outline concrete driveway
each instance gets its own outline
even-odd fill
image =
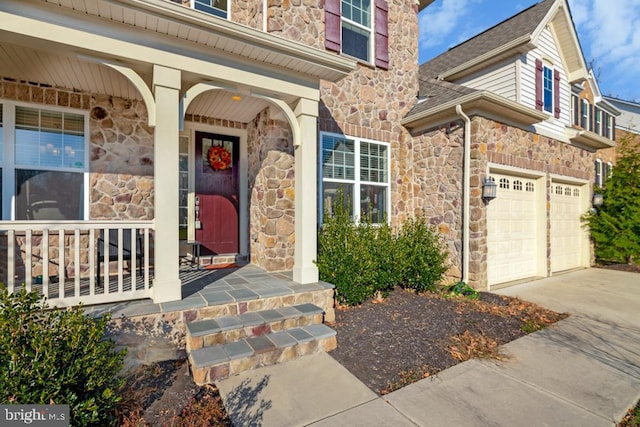
[[[526,283],[496,291],[495,293],[516,297],[533,302],[555,311],[573,313],[610,323],[621,324],[629,324],[636,327],[640,327],[640,274],[593,268],[577,271]]]

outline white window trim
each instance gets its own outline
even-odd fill
[[[613,122],[614,118],[610,115],[607,116],[607,121],[606,125],[607,129],[607,134],[609,139],[613,139],[613,133],[614,135],[613,128]]]
[[[370,27],[367,27],[352,20],[344,17],[342,6],[342,0],[340,0],[340,15],[341,19],[340,28],[341,36],[342,38],[343,22],[347,22],[349,24],[368,32],[369,34],[368,58],[364,60],[360,58],[352,56],[343,50],[344,45],[342,42],[340,48],[342,53],[359,61],[363,61],[370,64],[375,64],[375,17],[376,13],[375,4],[375,0],[369,0],[370,12]]]
[[[390,169],[391,163],[391,147],[389,143],[370,139],[362,138],[336,133],[322,131],[320,134],[318,162],[318,181],[320,188],[318,192],[318,214],[319,224],[323,223],[324,208],[323,191],[324,182],[329,182],[341,184],[353,184],[355,193],[351,195],[352,197],[353,215],[352,220],[357,224],[360,218],[360,188],[361,184],[372,185],[387,188],[387,195],[385,205],[387,217],[385,222],[390,223],[391,211],[391,173]],[[354,141],[354,180],[336,179],[324,179],[323,175],[322,160],[322,148],[324,136],[331,136]],[[387,164],[387,179],[386,183],[363,181],[360,180],[360,149],[361,143],[372,143],[386,146]]]
[[[594,132],[602,136],[604,135],[604,131],[602,120],[604,115],[602,109],[596,106],[594,106],[595,122],[595,127]]]
[[[2,205],[0,210],[2,214],[0,219],[6,218],[10,220],[15,220],[15,170],[23,168],[27,166],[20,166],[15,164],[15,113],[16,107],[36,108],[42,110],[73,113],[84,116],[84,130],[85,148],[83,168],[48,168],[36,166],[28,166],[31,169],[40,170],[81,173],[83,174],[83,221],[89,218],[89,190],[90,181],[89,176],[90,144],[89,111],[41,104],[26,103],[0,99],[0,103],[3,104],[3,112],[4,116],[2,121],[3,141],[3,159],[0,165],[2,172]]]
[[[587,100],[586,99],[582,99],[580,105],[580,124],[579,124],[584,130],[588,130],[589,128],[590,117],[589,116],[589,104]],[[584,108],[584,115],[583,112],[583,106]]]
[[[226,14],[227,14],[226,18],[221,17],[217,15],[200,10],[196,9],[195,5],[196,1],[194,0],[190,0],[189,5],[190,8],[199,12],[204,13],[210,16],[214,16],[221,19],[231,20],[231,2],[234,0],[227,0],[227,7]]]

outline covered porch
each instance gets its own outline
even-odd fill
[[[269,272],[288,270],[292,282],[302,285],[319,283],[315,265],[317,208],[316,195],[317,118],[320,80],[337,81],[355,66],[353,61],[161,0],[133,2],[80,1],[68,6],[57,2],[28,3],[11,0],[0,3],[0,47],[7,58],[0,66],[3,111],[1,243],[6,250],[0,257],[0,279],[13,291],[22,286],[42,292],[55,305],[92,304],[150,298],[154,305],[184,299],[184,271],[180,271],[180,239],[199,240],[205,227],[226,228],[211,215],[210,224],[204,224],[202,201],[208,193],[200,191],[198,169],[209,174],[230,169],[203,163],[203,153],[217,147],[217,135],[238,140],[234,170],[237,193],[224,198],[236,216],[233,232],[236,246],[218,251],[224,255],[236,255]],[[24,111],[41,116],[36,128],[39,136],[55,133],[41,118],[48,115],[72,116],[78,124],[72,132],[78,147],[35,144],[33,148],[54,157],[73,153],[79,160],[53,167],[54,173],[78,176],[73,219],[61,209],[55,210],[52,217],[31,218],[19,208],[29,178],[21,178],[26,167],[34,176],[53,169],[47,162],[25,164],[16,154],[25,147],[18,131],[26,126],[20,121]],[[113,252],[100,252],[99,246],[114,247]],[[270,238],[285,230],[287,239]],[[69,201],[63,195],[59,205]]]

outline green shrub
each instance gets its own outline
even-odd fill
[[[316,261],[321,279],[336,285],[336,296],[341,303],[352,305],[360,304],[375,293],[375,260],[370,249],[370,240],[374,230],[367,224],[356,226],[352,223],[348,203],[337,203],[334,210],[333,215],[325,215],[323,226],[318,237],[318,257]],[[338,200],[342,200],[341,194]]]
[[[421,216],[414,219],[407,220],[403,225],[397,237],[396,246],[396,257],[402,264],[403,277],[402,286],[419,292],[428,291],[436,291],[439,283],[447,270],[446,260],[447,254],[442,238],[428,222]]]
[[[120,399],[118,393],[123,381],[116,376],[121,368],[125,351],[115,352],[113,342],[105,338],[105,328],[110,319],[108,315],[98,319],[87,318],[79,307],[71,309],[47,309],[47,305],[41,301],[39,293],[23,290],[10,294],[0,285],[0,369],[0,404],[66,404],[70,406],[71,426],[96,425],[112,425],[114,421],[114,408]]]
[[[446,269],[445,262],[447,255],[440,237],[426,222],[424,218],[408,221],[397,234],[386,222],[379,224],[371,224],[370,218],[363,218],[357,225],[352,222],[348,203],[344,203],[340,192],[331,215],[325,213],[324,222],[318,237],[318,257],[316,261],[319,271],[320,279],[336,285],[336,296],[339,302],[350,305],[357,305],[379,293],[384,297],[396,286],[400,285],[420,291],[435,290]]]

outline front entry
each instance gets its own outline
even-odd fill
[[[195,187],[197,210],[195,237],[201,244],[202,255],[221,254],[234,254],[239,252],[239,137],[203,132],[195,132]]]

